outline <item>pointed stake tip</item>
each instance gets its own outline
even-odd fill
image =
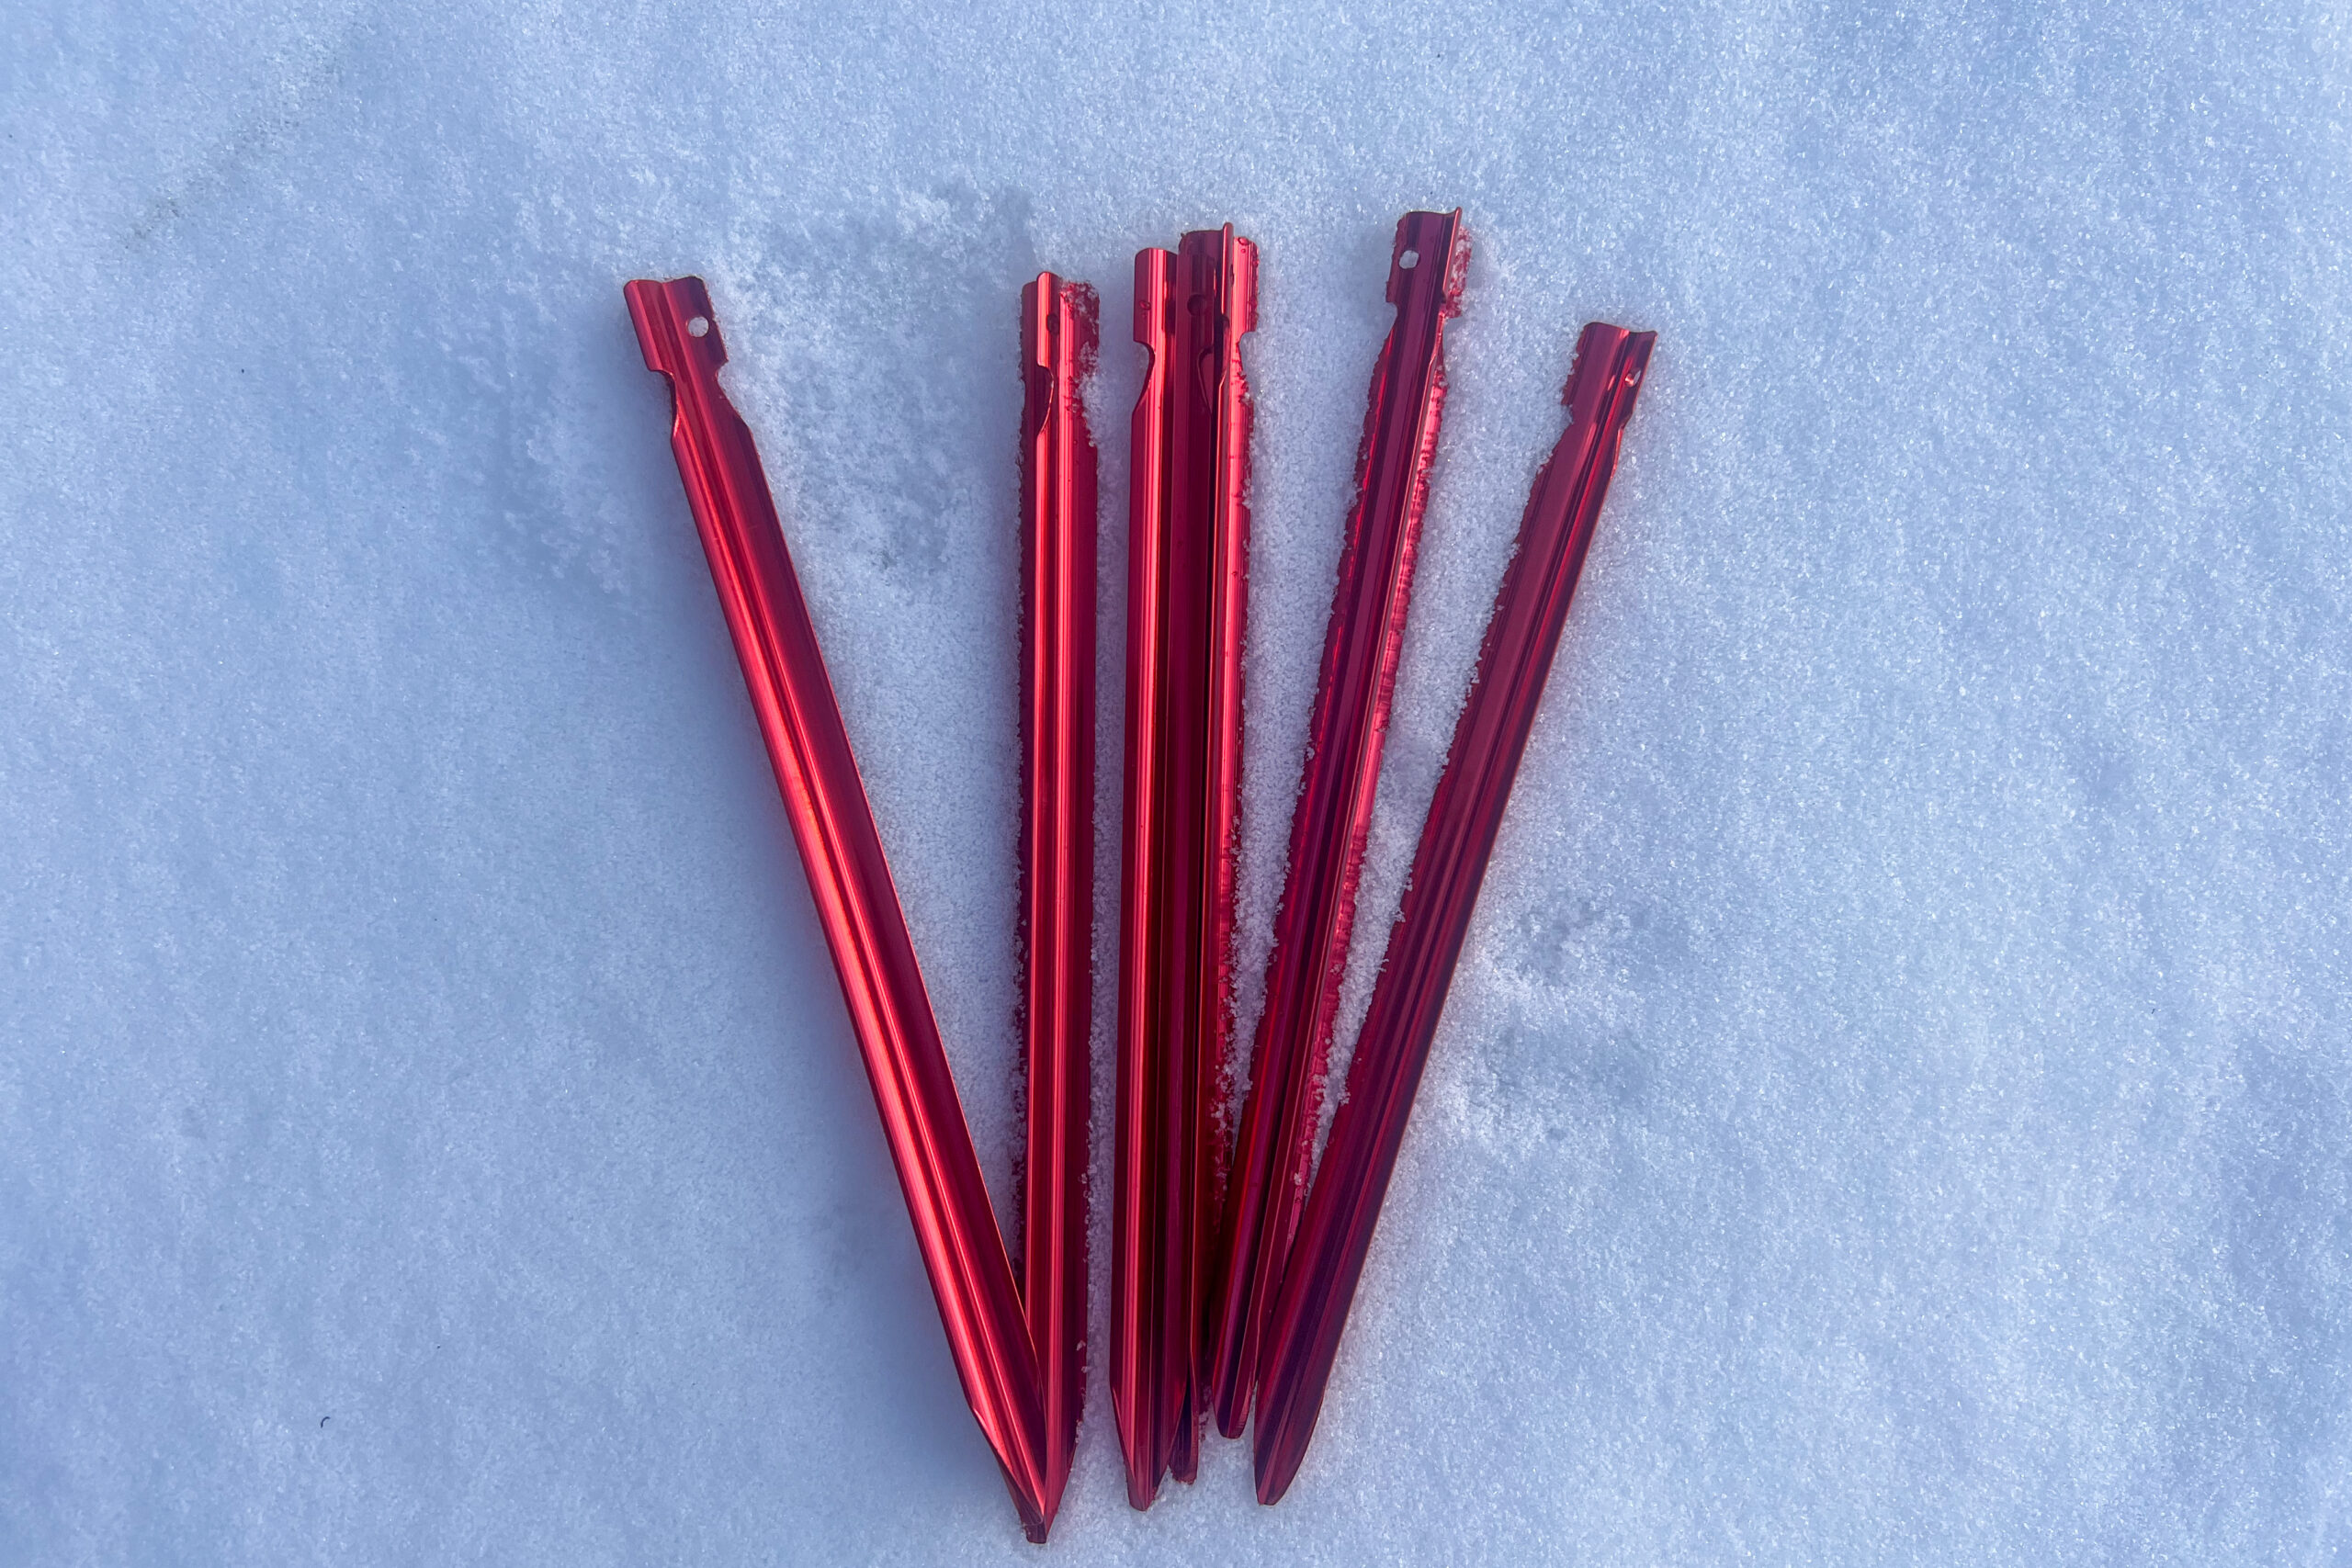
[[[1255,1474],[1255,1488],[1258,1501],[1261,1506],[1272,1506],[1283,1499],[1295,1476],[1297,1462],[1295,1459],[1283,1463],[1278,1461],[1270,1465],[1267,1455],[1261,1453]]]

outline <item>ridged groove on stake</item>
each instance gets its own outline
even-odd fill
[[[1093,843],[1097,461],[1080,398],[1099,345],[1094,290],[1042,272],[1022,293],[1022,358],[1025,400],[1021,452],[1023,596],[1021,707],[1023,774],[1021,853],[1022,1005],[1027,1092],[1022,1279],[1029,1329],[1043,1382],[1045,1507],[1049,1519],[1067,1482],[1083,1404],[1087,1278],[1084,1180],[1088,1160]]]
[[[1326,1069],[1409,597],[1418,539],[1444,400],[1443,321],[1458,312],[1470,246],[1458,213],[1409,212],[1396,224],[1386,294],[1396,315],[1374,367],[1357,468],[1357,484],[1336,581],[1274,939],[1223,1214],[1209,1319],[1211,1389],[1220,1430],[1238,1437],[1245,1422],[1263,1331],[1305,1198]]]
[[[692,276],[666,282],[634,280],[624,290],[649,367],[667,376],[675,400],[672,445],[823,929],[959,1377],[1032,1540],[1044,1540],[1052,1515],[1037,1367],[1012,1266],[998,1229],[875,825],[752,438],[717,380],[726,350],[703,281]]]
[[[1202,1323],[1218,1177],[1217,1107],[1229,1026],[1230,948],[1239,769],[1241,654],[1246,609],[1249,406],[1238,341],[1254,327],[1256,248],[1227,227],[1186,235],[1177,253],[1148,249],[1136,255],[1135,333],[1150,360],[1134,417],[1129,541],[1129,630],[1111,1369],[1114,1407],[1133,1506],[1147,1507],[1170,1470],[1187,1480],[1196,1472],[1202,1398]]]
[[[1255,1467],[1260,1500],[1271,1505],[1287,1490],[1304,1457],[1477,894],[1655,337],[1594,322],[1585,328],[1565,396],[1570,423],[1537,480],[1487,630],[1474,679],[1428,814],[1404,898],[1349,1072],[1346,1092],[1313,1185],[1272,1320],[1256,1398]]]
[[[1169,288],[1166,267],[1148,263],[1162,252],[1139,254],[1135,274],[1135,338],[1148,351],[1145,383],[1132,420],[1119,987],[1115,1091],[1110,1391],[1132,1506],[1148,1507],[1164,1468],[1157,1412],[1156,1296],[1159,1199],[1159,1033],[1156,940],[1158,863],[1165,826],[1158,768],[1166,744],[1167,513],[1155,476],[1162,468],[1164,383],[1171,370],[1164,333]]]

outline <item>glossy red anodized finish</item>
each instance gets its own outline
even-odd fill
[[[1535,484],[1425,825],[1400,910],[1348,1073],[1347,1085],[1283,1280],[1258,1375],[1253,1452],[1260,1501],[1276,1502],[1296,1475],[1319,1413],[1334,1358],[1513,779],[1521,758],[1655,336],[1597,323],[1585,327],[1566,395],[1570,423]]]
[[[1050,1518],[1069,1472],[1084,1397],[1083,1342],[1087,1317],[1086,1209],[1091,1001],[1097,466],[1080,395],[1098,352],[1098,308],[1092,288],[1042,272],[1022,293],[1022,359],[1025,393],[1021,456],[1022,610],[1021,742],[1023,764],[1020,903],[1023,942],[1022,1005],[1027,1086],[1027,1134],[1022,1273],[1030,1331],[1042,1381],[1046,1517]]]
[[[1396,315],[1374,369],[1358,464],[1355,502],[1347,521],[1266,984],[1226,1198],[1209,1321],[1212,1394],[1220,1430],[1234,1438],[1245,1425],[1262,1331],[1306,1196],[1328,1055],[1348,948],[1444,394],[1443,321],[1458,312],[1470,247],[1458,213],[1409,212],[1396,225],[1386,295]]]
[[[1135,334],[1151,357],[1134,417],[1130,503],[1127,696],[1110,1384],[1132,1506],[1148,1507],[1166,1473],[1195,1474],[1204,1400],[1202,1327],[1219,1178],[1216,1111],[1230,1025],[1231,942],[1241,739],[1241,658],[1246,611],[1250,410],[1238,340],[1255,326],[1256,247],[1227,227],[1187,234],[1177,251],[1146,250],[1136,255]]]
[[[1052,1508],[1038,1370],[1011,1263],[998,1229],[870,810],[752,438],[717,380],[726,350],[701,279],[629,282],[625,291],[648,366],[668,377],[674,397],[673,447],[831,954],[959,1377],[1032,1540],[1045,1540]]]

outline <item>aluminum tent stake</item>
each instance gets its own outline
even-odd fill
[[[1025,395],[1021,455],[1022,614],[1021,739],[1023,775],[1021,833],[1022,1019],[1028,1089],[1022,1270],[1024,1303],[1042,1382],[1046,1515],[1050,1517],[1069,1474],[1084,1400],[1083,1343],[1087,1318],[1087,1171],[1092,970],[1097,460],[1080,397],[1098,349],[1098,310],[1093,289],[1043,272],[1023,290],[1022,354]]]

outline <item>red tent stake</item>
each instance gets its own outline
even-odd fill
[[[1023,578],[1021,913],[1023,939],[1023,1011],[1028,1101],[1023,1279],[1031,1337],[1039,1358],[1046,1445],[1046,1516],[1050,1518],[1069,1473],[1083,1404],[1087,1284],[1084,1181],[1088,1162],[1093,865],[1096,457],[1080,394],[1098,351],[1097,303],[1092,288],[1042,273],[1022,294],[1022,349],[1026,393],[1021,452]]]

